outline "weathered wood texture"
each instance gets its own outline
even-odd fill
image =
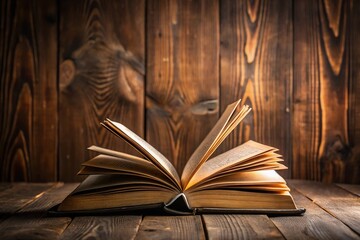
[[[359,28],[360,24],[360,2],[355,0],[350,0],[350,24],[348,29],[350,41],[349,48],[349,68],[350,66],[349,75],[349,88],[348,92],[349,96],[347,121],[348,119],[349,146],[351,150],[350,155],[347,160],[350,162],[346,165],[345,182],[360,184],[360,80],[359,82],[360,76],[360,32]]]
[[[334,185],[320,183],[318,182],[296,180],[292,180],[290,185],[292,189],[295,189],[300,192],[305,196],[310,199],[316,204],[340,220],[346,225],[354,231],[360,235],[360,204],[359,197],[344,190]]]
[[[350,192],[355,195],[359,196],[360,198],[360,187],[359,185],[343,184],[337,184],[337,185],[346,190]]]
[[[46,191],[51,188],[55,184],[47,183],[43,183],[33,184],[29,185],[25,183],[17,183],[12,185],[8,188],[0,192],[0,221],[4,220],[7,217],[11,215],[16,212],[23,207],[37,199],[39,197]]]
[[[114,137],[98,124],[108,117],[113,120],[121,122],[129,128],[142,136],[144,135],[144,51],[145,47],[144,40],[144,32],[145,4],[144,0],[112,1],[60,1],[60,41],[59,64],[59,152],[60,180],[71,181],[79,179],[74,177],[82,162],[92,156],[86,149],[93,144],[123,151],[129,151],[130,147],[124,142]]]
[[[0,223],[0,235],[1,239],[57,239],[71,221],[71,217],[47,217],[47,210],[55,205],[60,203],[78,184],[69,184],[65,185],[62,183],[57,183],[54,187],[49,190],[44,192],[40,195],[34,196],[34,201],[17,212],[10,218]]]
[[[0,2],[0,127],[0,180],[5,181],[53,181],[57,179],[57,89],[56,85],[57,41],[57,9],[55,0],[43,1],[20,1],[5,0]],[[46,169],[46,171],[39,171],[39,169]]]
[[[184,1],[175,1],[149,0],[147,11],[147,65],[146,98],[146,138],[150,144],[155,146],[176,166],[177,170],[181,172],[188,158],[215,123],[218,117],[219,81],[219,12],[218,1],[214,0]]]
[[[250,116],[246,118],[241,127],[231,135],[224,146],[227,149],[234,147],[240,143],[251,139],[277,147],[284,156],[285,164],[291,168],[291,130],[290,125],[291,115],[290,111],[292,98],[291,86],[292,82],[292,59],[293,55],[292,48],[292,1],[234,1],[221,1],[221,88],[221,111],[235,99],[241,98],[243,102],[250,105],[253,109]],[[288,173],[284,170],[283,175],[289,177]]]
[[[177,217],[169,216],[145,216],[141,224],[138,232],[135,239],[205,239],[205,235],[202,223],[200,216],[175,216]]]
[[[70,225],[66,229],[62,235],[60,239],[134,239],[136,233],[137,233],[142,217],[140,216],[102,216],[92,217],[78,217],[74,218]]]
[[[290,1],[204,0],[133,0],[117,1],[91,0],[69,1],[3,0],[0,4],[0,178],[4,181],[74,181],[81,162],[94,155],[85,149],[93,144],[133,153],[132,148],[102,128],[99,123],[107,117],[121,122],[147,140],[172,161],[180,172],[193,151],[214,124],[227,104],[239,98],[252,107],[253,111],[220,148],[224,151],[248,139],[253,139],[279,148],[290,170],[280,172],[283,176],[329,182],[360,183],[360,45],[360,2],[355,0],[294,0]]]
[[[65,184],[61,183],[49,184],[16,184],[0,185],[4,191],[0,193],[0,218],[5,214],[9,217],[0,221],[0,239],[206,239],[354,239],[360,239],[359,228],[359,196],[350,193],[338,187],[334,184],[326,184],[307,181],[289,180],[292,195],[298,206],[306,207],[307,212],[302,216],[287,216],[279,217],[260,215],[235,215],[227,214],[223,215],[181,216],[121,215],[70,217],[53,217],[46,214],[47,210],[64,199],[67,194],[78,184]],[[359,185],[345,185],[350,189],[359,189]],[[10,203],[15,203],[13,207]]]
[[[271,218],[271,220],[281,232],[286,239],[356,239],[360,238],[348,227],[344,224],[341,220],[334,217],[328,213],[326,208],[324,209],[320,207],[303,195],[293,189],[290,184],[291,189],[292,189],[291,193],[297,205],[306,208],[306,213],[302,216],[297,216],[275,217]],[[349,212],[350,215],[355,213]]]
[[[285,239],[279,231],[267,216],[263,215],[203,215],[204,223],[208,238],[211,239]]]
[[[356,77],[359,71],[352,68],[358,65],[359,47],[353,44],[359,33],[358,28],[353,25],[357,20],[360,9],[357,2],[343,1],[294,1],[294,105],[293,128],[293,177],[320,180],[327,182],[360,182],[359,173],[359,135],[358,118],[359,106],[355,106],[358,101],[355,91],[358,89]],[[349,52],[353,52],[350,59]]]

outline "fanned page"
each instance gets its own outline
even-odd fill
[[[88,150],[94,151],[99,153],[107,155],[116,157],[121,158],[137,161],[148,161],[148,160],[132,155],[125,153],[117,151],[104,148],[97,146],[93,145],[89,147],[88,146]]]
[[[244,190],[257,191],[272,192],[276,192],[289,191],[285,181],[275,170],[262,170],[258,171],[253,171],[237,172],[217,178],[213,179],[212,178],[208,181],[202,182],[194,189],[188,191],[194,191],[214,189],[225,189]]]
[[[271,151],[276,150],[272,147],[255,142],[251,140],[243,144],[224,153],[217,156],[209,160],[201,166],[191,179],[187,186],[185,190],[189,189],[191,187],[207,178],[209,178],[215,174],[223,171],[237,164],[237,166],[246,160],[250,160],[255,157],[260,155]]]
[[[87,194],[96,194],[117,193],[129,191],[142,191],[151,190],[168,191],[176,194],[179,192],[162,184],[155,180],[145,178],[141,178],[134,176],[128,176],[125,178],[122,176],[114,174],[107,175],[91,175],[86,178],[78,187],[72,195]]]
[[[126,176],[127,179],[130,176],[135,176],[143,178],[151,179],[159,182],[163,185],[165,185],[175,190],[178,190],[170,180],[169,182],[169,177],[161,172],[154,164],[149,161],[139,159],[137,160],[131,159],[127,159],[106,155],[101,154],[83,163],[81,169],[78,174],[84,174],[88,175],[95,174],[93,175],[104,174],[119,175]]]
[[[184,168],[181,178],[182,188],[186,189],[189,182],[193,176],[198,170],[203,163],[210,157],[221,143],[251,110],[248,105],[243,106],[240,110],[236,111],[239,105],[241,100],[239,100],[229,105],[228,105],[224,112],[220,118],[212,129],[199,146],[191,156]]]
[[[179,190],[181,190],[180,178],[176,170],[169,160],[153,147],[139,136],[123,125],[114,121],[106,119],[103,124],[106,128],[116,135],[122,138],[152,162],[167,175],[170,177]]]

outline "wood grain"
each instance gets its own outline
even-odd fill
[[[65,230],[60,239],[134,239],[135,235],[136,234],[142,218],[141,216],[132,216],[108,216],[86,217],[76,217],[71,223],[67,229]]]
[[[0,180],[5,181],[54,181],[57,176],[57,98],[56,84],[57,22],[56,0],[42,1],[18,1],[1,1],[0,6],[0,105]],[[46,171],[37,171],[40,169],[46,169]]]
[[[43,183],[33,184],[29,185],[25,183],[18,183],[10,185],[12,186],[0,192],[0,222],[6,218],[14,213],[23,207],[32,202],[41,196],[45,192],[55,185],[51,183]]]
[[[207,232],[208,239],[284,239],[280,232],[270,220],[267,216],[263,215],[203,215],[205,231]]]
[[[320,36],[318,18],[318,1],[295,1],[294,6],[294,67],[294,83],[293,87],[294,103],[293,126],[293,165],[292,174],[294,178],[304,178],[316,180],[321,180],[321,172],[319,160],[319,146],[321,139],[320,131],[321,127],[321,114],[319,94],[320,88],[318,45]]]
[[[147,5],[147,70],[146,93],[146,140],[166,156],[175,166],[180,173],[192,153],[215,123],[218,117],[219,81],[219,15],[218,2],[214,0],[208,1],[204,0],[188,1],[170,1],[148,0]]]
[[[246,140],[251,139],[279,148],[290,170],[280,172],[283,176],[328,182],[360,183],[360,60],[360,14],[360,3],[355,0],[301,0],[295,1],[237,0],[184,0],[140,0],[106,1],[97,0],[63,1],[52,0],[46,1],[2,0],[0,7],[0,181],[75,181],[83,179],[75,176],[82,162],[94,155],[85,149],[94,144],[135,154],[132,148],[103,129],[98,123],[108,117],[122,123],[146,139],[174,163],[180,173],[191,154],[212,127],[227,104],[240,98],[254,110],[225,142],[217,153],[231,148]]]
[[[309,181],[291,180],[290,183],[291,188],[294,188],[310,199],[316,204],[334,216],[360,235],[360,198],[340,188],[335,185]]]
[[[79,180],[75,176],[82,162],[92,156],[86,149],[91,145],[96,145],[129,152],[132,148],[124,142],[114,137],[107,131],[101,127],[99,123],[107,118],[120,122],[141,136],[144,135],[144,78],[145,71],[144,66],[144,30],[145,4],[144,0],[110,1],[60,1],[60,8],[61,20],[60,24],[59,85],[60,96],[59,103],[59,150],[60,180],[68,181]]]
[[[251,106],[253,110],[234,133],[227,140],[222,149],[229,149],[247,140],[252,139],[279,148],[285,159],[285,163],[291,170],[291,143],[290,124],[292,97],[291,87],[292,83],[292,33],[292,1],[221,1],[221,45],[220,49],[221,59],[221,112],[232,101],[241,98],[243,103]],[[284,170],[282,176],[291,177],[290,172]]]
[[[350,192],[355,195],[359,196],[360,198],[360,185],[348,184],[336,184],[340,187]]]
[[[348,108],[349,140],[349,144],[351,148],[351,153],[349,157],[348,162],[346,165],[346,182],[356,184],[360,184],[360,122],[360,81],[359,83],[360,75],[360,48],[359,44],[360,38],[360,28],[359,30],[360,22],[360,2],[358,1],[350,0],[350,25],[349,30],[350,34],[349,39],[350,44],[349,49],[350,54],[349,61],[349,91],[348,89],[349,97]]]
[[[55,205],[60,203],[78,184],[69,184],[65,185],[62,183],[57,183],[53,188],[43,194],[30,204],[23,208],[11,217],[0,224],[0,239],[57,239],[71,221],[71,217],[47,217],[47,210]]]
[[[1,193],[8,189],[12,188],[14,186],[10,183],[4,182],[0,182],[0,191]]]
[[[306,208],[306,213],[302,216],[270,217],[271,220],[281,232],[286,239],[348,239],[359,239],[359,236],[357,235],[348,227],[340,220],[334,217],[323,209],[308,199],[308,198],[301,194],[293,188],[292,189],[291,193],[297,206]]]
[[[120,216],[98,216],[76,217],[72,220],[68,217],[52,217],[46,215],[46,210],[58,203],[78,185],[76,184],[45,184],[25,183],[0,184],[1,189],[0,196],[0,207],[4,206],[11,211],[12,216],[0,222],[0,239],[117,239],[121,238],[128,239],[185,239],[262,239],[266,238],[307,239],[360,239],[360,235],[351,230],[357,228],[359,212],[353,208],[360,204],[358,197],[338,187],[334,184],[330,185],[316,182],[289,180],[289,184],[292,190],[292,195],[297,205],[308,209],[303,216],[269,217],[258,215],[214,215],[192,216],[145,216],[141,223],[141,216],[124,215]],[[16,209],[12,206],[18,206],[16,212],[10,209]],[[0,210],[0,217],[5,212]],[[357,199],[356,203],[351,199]],[[349,224],[353,220],[353,225]]]
[[[205,239],[204,231],[201,220],[201,216],[178,216],[174,217],[170,216],[145,216],[140,226],[136,239]]]
[[[354,166],[358,169],[359,161],[352,159],[349,141],[348,113],[347,111],[349,99],[348,87],[349,71],[349,1],[295,1],[294,10],[294,90],[293,146],[293,177],[298,178],[303,178],[333,182],[351,182],[356,181],[351,173]]]

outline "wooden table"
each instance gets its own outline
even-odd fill
[[[49,183],[30,183],[0,183],[0,239],[82,239],[95,238],[102,239],[185,239],[257,239],[261,238],[294,239],[360,239],[360,185],[328,184],[328,185],[316,182],[295,180],[289,180],[288,182],[297,205],[305,207],[307,211],[304,216],[282,217],[269,217],[265,215],[208,215],[186,216],[146,216],[132,215],[69,217],[48,217],[46,210],[59,203],[75,188],[77,184]]]

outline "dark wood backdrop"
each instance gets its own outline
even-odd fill
[[[224,151],[250,138],[279,148],[289,169],[281,174],[289,178],[299,178],[330,182],[360,183],[360,1],[354,0],[333,1],[309,0],[234,1],[230,0],[129,0],[123,1],[91,0],[3,0],[0,4],[0,172],[2,181],[73,181],[81,163],[92,155],[85,149],[93,144],[125,151],[133,151],[125,143],[117,139],[100,127],[99,122],[107,117],[123,123],[151,143],[173,162],[180,172],[191,153],[212,127],[227,104],[240,98],[254,110],[221,147]]]

